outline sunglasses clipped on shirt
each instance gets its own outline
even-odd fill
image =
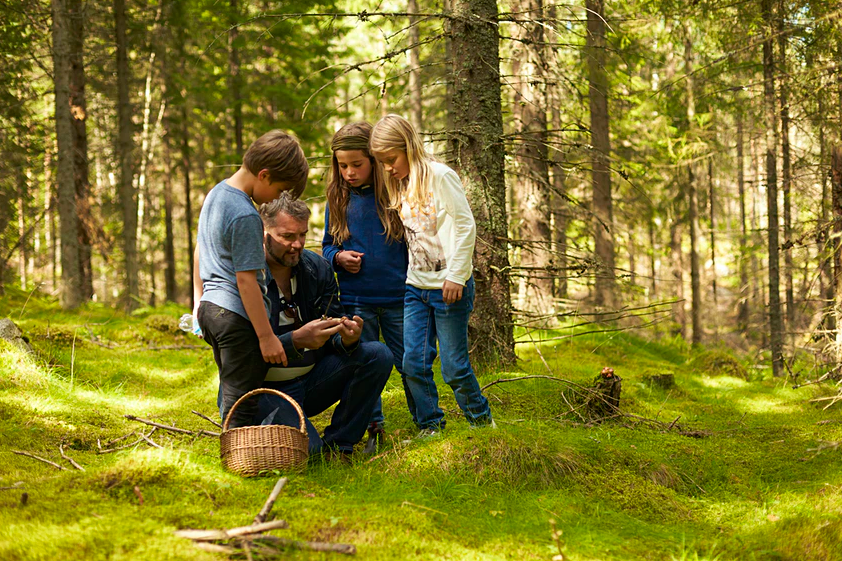
[[[293,320],[293,325],[295,329],[301,326],[302,322],[298,313],[298,309],[294,302],[287,302],[282,296],[280,299],[280,304],[284,315],[288,318]]]

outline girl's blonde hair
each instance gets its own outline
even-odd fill
[[[390,175],[386,176],[385,181],[391,202],[391,208],[400,209],[402,196],[412,207],[418,207],[427,203],[431,195],[431,189],[429,181],[433,174],[430,164],[436,159],[424,149],[422,140],[410,122],[397,114],[389,114],[378,121],[372,129],[369,146],[371,154],[379,160],[392,150],[399,150],[406,154],[409,170],[408,176],[400,181]]]
[[[403,237],[403,226],[397,211],[392,208],[388,191],[384,182],[384,172],[381,163],[372,156],[368,147],[372,125],[366,122],[356,122],[344,126],[335,133],[331,142],[332,160],[326,191],[326,195],[330,218],[329,234],[333,237],[335,245],[341,244],[350,237],[347,215],[351,187],[342,176],[336,154],[337,150],[360,150],[371,162],[372,185],[374,189],[378,216],[384,228],[383,232],[389,241],[400,241]]]

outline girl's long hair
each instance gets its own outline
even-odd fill
[[[389,241],[400,241],[403,237],[403,226],[398,213],[390,204],[390,197],[385,184],[383,166],[370,154],[368,145],[373,125],[366,122],[356,122],[344,126],[335,133],[331,142],[332,156],[331,168],[328,175],[326,195],[330,218],[329,234],[333,237],[335,245],[341,244],[350,237],[347,216],[351,185],[343,179],[336,155],[336,150],[360,150],[371,161],[372,179],[378,216],[384,229],[383,233]]]
[[[427,203],[432,193],[429,182],[433,174],[430,164],[436,159],[426,151],[419,135],[409,121],[396,114],[388,114],[375,124],[371,133],[370,152],[378,158],[382,158],[388,151],[399,150],[406,154],[410,172],[406,178],[398,180],[390,175],[385,178],[392,209],[399,209],[403,198],[412,207],[416,208]]]

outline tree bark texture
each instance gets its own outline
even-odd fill
[[[554,244],[554,261],[558,272],[554,288],[554,296],[561,299],[568,299],[568,260],[567,256],[568,250],[567,230],[569,211],[569,204],[566,197],[566,172],[564,168],[564,155],[558,147],[552,149],[552,190],[551,201]],[[552,127],[556,130],[561,129],[561,114],[559,107],[561,101],[559,92],[556,90],[552,96]]]
[[[533,271],[527,280],[529,297],[526,306],[541,313],[552,312],[552,296],[553,276],[550,269],[552,237],[550,225],[550,189],[547,142],[547,124],[546,65],[544,51],[544,20],[542,0],[519,0],[517,10],[522,21],[517,24],[516,35],[521,41],[516,42],[513,57],[513,79],[516,85],[513,110],[517,135],[517,150],[515,187],[519,211],[519,236],[522,242],[521,264]]]
[[[228,34],[229,56],[228,83],[232,114],[234,148],[236,152],[234,160],[239,161],[243,155],[243,133],[242,94],[238,45],[238,37],[239,9],[238,0],[229,0],[230,18],[230,26]]]
[[[690,163],[688,167],[688,216],[690,240],[691,298],[692,345],[701,345],[702,335],[701,315],[702,309],[700,260],[699,253],[699,234],[700,230],[697,175],[694,171],[694,164]],[[686,102],[686,110],[688,122],[688,134],[692,140],[696,132],[695,119],[695,101],[692,45],[689,24],[685,28],[684,47]]]
[[[52,28],[54,65],[56,135],[58,148],[57,183],[61,246],[61,302],[64,309],[72,309],[78,307],[84,300],[80,262],[80,252],[78,236],[79,220],[77,209],[74,158],[74,129],[70,90],[71,58],[71,19],[70,8],[71,0],[52,0],[53,23]]]
[[[589,99],[591,126],[593,199],[592,206],[594,217],[594,242],[596,256],[601,265],[595,281],[595,305],[603,307],[613,307],[615,282],[614,232],[611,191],[609,122],[608,103],[608,75],[605,67],[606,53],[604,0],[586,0],[587,28],[585,54],[587,58],[589,89]]]
[[[483,362],[497,361],[509,365],[515,361],[508,269],[506,197],[499,61],[499,39],[496,25],[498,14],[496,0],[455,0],[451,29],[454,79],[452,100],[454,127],[450,140],[452,151],[477,222],[477,240],[474,258],[474,271],[476,286],[475,307],[470,326],[474,357]]]
[[[780,108],[781,130],[782,182],[784,222],[784,243],[788,245],[792,240],[793,234],[792,227],[791,198],[790,194],[792,182],[790,136],[789,96],[787,78],[786,52],[787,38],[784,34],[784,9],[785,5],[782,0],[779,5],[778,23],[779,65],[781,70],[780,77]],[[789,331],[793,331],[795,322],[795,312],[793,278],[792,247],[784,249],[784,265],[786,312],[786,321]]]
[[[774,82],[775,62],[772,33],[774,25],[771,0],[762,0],[762,11],[764,16],[766,37],[763,44],[763,60],[766,154],[767,203],[768,213],[769,291],[769,302],[770,342],[772,355],[773,375],[777,377],[783,376],[783,332],[780,297],[779,224],[776,150],[777,144],[777,102]]]
[[[747,332],[749,320],[749,298],[750,294],[748,268],[748,232],[746,208],[746,200],[744,170],[744,141],[743,120],[742,115],[738,112],[737,117],[737,179],[740,217],[739,276],[740,280],[737,319],[738,329],[743,332]]]
[[[409,78],[410,119],[418,130],[424,130],[423,115],[422,92],[420,61],[420,47],[416,46],[409,50],[410,67]],[[417,45],[420,41],[420,32],[418,18],[414,17],[410,17],[409,41],[411,45]],[[418,13],[417,0],[408,0],[407,12],[412,13]]]
[[[819,170],[822,193],[821,210],[821,226],[817,232],[817,239],[818,255],[820,262],[820,280],[822,304],[823,324],[825,329],[835,330],[835,315],[831,312],[834,299],[834,286],[832,268],[833,243],[829,235],[830,226],[829,219],[829,210],[831,206],[831,195],[828,183],[826,143],[824,129],[824,118],[825,113],[822,95],[818,97],[819,131],[820,158]]]
[[[842,234],[842,146],[835,146],[832,151],[831,174],[831,190],[833,225],[833,238],[837,241]],[[836,358],[837,362],[842,361],[842,329],[838,329],[842,324],[842,245],[834,241],[833,248],[833,271],[835,292],[834,311],[835,321],[837,330],[835,338]]]
[[[124,299],[127,310],[135,309],[139,301],[139,267],[137,251],[137,206],[133,184],[133,135],[132,112],[129,97],[129,83],[131,79],[127,56],[127,49],[125,0],[113,0],[116,44],[118,100],[117,110],[118,116],[118,151],[120,162],[120,201],[123,219],[123,229],[122,233],[126,274]]]
[[[94,221],[91,212],[87,132],[86,128],[87,110],[85,90],[86,82],[84,63],[84,39],[85,19],[84,6],[82,0],[70,0],[69,5],[70,31],[70,75],[69,90],[72,118],[74,179],[77,205],[78,221],[79,268],[81,277],[81,289],[84,300],[89,300],[93,295],[92,244],[92,233],[94,229]]]

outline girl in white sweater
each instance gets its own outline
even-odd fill
[[[408,121],[397,115],[387,115],[376,124],[371,134],[370,153],[382,163],[387,174],[386,183],[392,207],[399,211],[404,226],[409,258],[404,306],[404,343],[403,372],[415,406],[415,419],[423,436],[434,436],[445,426],[444,414],[438,403],[438,394],[433,378],[432,364],[437,355],[436,340],[439,347],[442,377],[453,390],[460,408],[471,425],[494,425],[488,402],[481,391],[468,356],[468,319],[473,308],[474,282],[472,275],[472,259],[476,234],[475,222],[459,177],[451,168],[434,160],[426,151],[418,134]]]

